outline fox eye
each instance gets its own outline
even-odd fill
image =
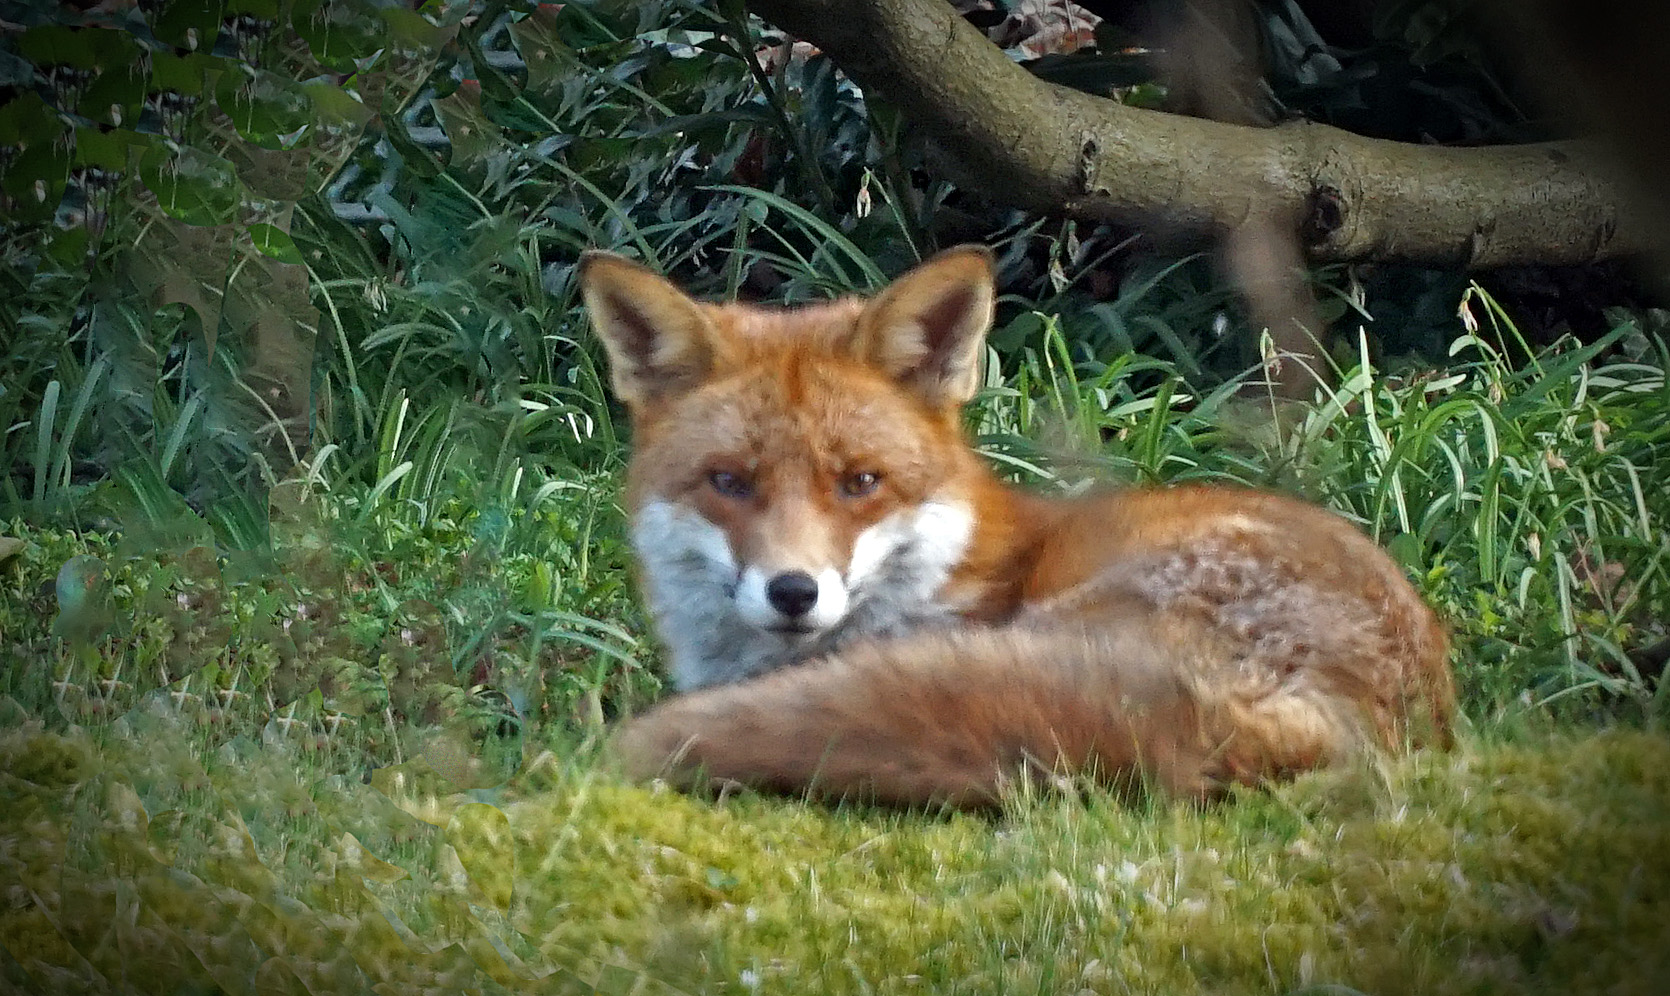
[[[839,482],[839,489],[842,496],[849,498],[858,498],[867,496],[874,492],[879,485],[881,479],[879,474],[872,472],[858,472],[846,476]]]
[[[719,494],[729,498],[741,499],[751,497],[753,493],[753,485],[744,475],[727,471],[715,471],[710,474],[708,478],[709,485]]]

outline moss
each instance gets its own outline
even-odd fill
[[[14,785],[1,829],[10,892],[0,916],[0,939],[40,991],[92,988],[124,973],[239,991],[259,974],[281,990],[525,991],[667,983],[684,992],[1269,993],[1335,983],[1366,992],[1650,992],[1670,983],[1661,937],[1670,894],[1670,742],[1650,733],[1555,734],[1317,776],[1207,809],[1160,803],[1125,805],[1101,796],[1023,800],[1003,819],[817,806],[745,795],[714,801],[622,784],[584,763],[542,764],[493,792],[401,794],[340,777],[297,782],[298,755],[279,748],[191,765],[149,736],[95,745],[86,736],[32,732],[0,742],[7,768],[60,773]],[[168,780],[212,781],[212,793]]]

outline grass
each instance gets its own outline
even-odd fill
[[[1518,711],[1525,696],[1539,706],[1563,701],[1582,712],[1601,700],[1628,700],[1640,714],[1664,715],[1664,697],[1624,650],[1664,639],[1670,543],[1663,530],[1670,466],[1661,456],[1670,435],[1670,399],[1663,346],[1637,342],[1635,356],[1596,357],[1632,331],[1628,325],[1590,347],[1562,340],[1518,370],[1504,360],[1501,343],[1519,338],[1510,320],[1476,287],[1462,302],[1469,327],[1459,328],[1446,369],[1391,377],[1375,369],[1364,340],[1356,367],[1336,371],[1317,403],[1285,408],[1272,420],[1268,404],[1250,400],[1245,379],[1197,393],[1168,364],[1128,354],[1106,363],[1076,357],[1057,323],[1044,320],[1031,342],[994,376],[976,423],[998,461],[1022,475],[1073,489],[1098,480],[1130,483],[1219,479],[1298,492],[1351,518],[1390,549],[1454,627],[1462,684],[1473,716],[1496,718]]]
[[[1021,800],[1006,819],[884,813],[742,797],[716,803],[621,784],[590,766],[544,755],[492,792],[455,793],[418,765],[379,769],[369,785],[331,770],[330,758],[305,744],[235,741],[210,753],[165,746],[178,721],[146,712],[117,737],[15,730],[6,735],[10,877],[29,898],[0,916],[0,939],[16,960],[13,983],[34,991],[104,991],[149,978],[140,991],[248,991],[263,984],[316,992],[429,991],[669,992],[1282,993],[1331,984],[1334,992],[1656,992],[1670,977],[1660,930],[1670,873],[1670,743],[1645,733],[1543,734],[1370,769],[1324,774],[1203,811],[1156,802],[1131,808],[1100,797]]]
[[[6,803],[0,841],[10,898],[0,914],[0,971],[25,991],[1273,993],[1652,992],[1670,980],[1659,940],[1670,878],[1670,743],[1661,734],[1663,686],[1625,651],[1662,639],[1666,605],[1663,351],[1617,356],[1562,343],[1516,371],[1491,344],[1514,331],[1488,310],[1478,330],[1458,329],[1456,364],[1444,372],[1394,379],[1362,362],[1316,403],[1259,425],[1242,390],[1194,391],[1163,362],[1078,356],[1055,322],[1042,322],[999,362],[972,419],[998,463],[1049,488],[1112,480],[1231,479],[1307,492],[1380,535],[1452,623],[1470,728],[1458,750],[1323,774],[1207,809],[1088,796],[1016,799],[1001,819],[819,806],[747,795],[709,801],[621,783],[595,755],[606,718],[653,696],[652,653],[630,592],[614,463],[594,472],[530,459],[446,399],[391,404],[356,470],[323,451],[274,494],[266,552],[221,551],[201,518],[124,535],[10,525],[0,561],[5,597],[0,742]]]

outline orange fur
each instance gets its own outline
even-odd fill
[[[642,521],[638,544],[662,639],[677,648],[703,630],[681,681],[694,689],[623,725],[613,744],[632,776],[665,776],[686,787],[713,781],[900,803],[995,804],[1007,779],[1085,772],[1114,785],[1142,778],[1192,798],[1335,762],[1362,749],[1447,741],[1455,701],[1444,629],[1387,556],[1346,521],[1295,499],[1246,489],[1201,486],[1111,491],[1075,498],[1044,498],[1001,483],[961,436],[959,408],[974,393],[993,294],[988,255],[960,248],[922,265],[876,296],[790,310],[696,303],[651,272],[607,254],[587,254],[581,282],[636,433],[627,504]],[[722,647],[758,648],[768,637],[727,616],[729,603],[701,586],[733,569],[745,588],[749,571],[821,574],[818,599],[852,607],[824,630],[730,672]],[[862,577],[876,549],[884,552],[886,583]],[[655,583],[703,556],[688,585]],[[918,524],[909,514],[928,507],[953,513]],[[690,551],[663,546],[694,534]]]

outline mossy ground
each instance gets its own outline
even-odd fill
[[[13,725],[3,738],[0,943],[10,954],[2,976],[13,991],[262,992],[1283,993],[1326,985],[1369,993],[1659,993],[1670,987],[1670,740],[1650,732],[1537,732],[1319,776],[1205,808],[1098,796],[1018,799],[1004,817],[892,812],[741,795],[715,801],[623,784],[600,765],[538,756],[501,788],[457,794],[420,761],[355,777],[305,746],[233,740],[205,752],[167,716],[141,710],[101,733]]]

